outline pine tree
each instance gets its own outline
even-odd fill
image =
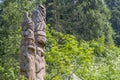
[[[118,45],[120,45],[120,0],[105,0],[106,2],[106,3],[111,11],[112,15],[111,13],[112,16],[110,20],[110,21],[115,32],[114,39],[115,43]]]
[[[113,43],[112,38],[113,31],[112,30],[111,26],[109,22],[110,16],[110,12],[108,8],[107,9],[105,2],[104,4],[104,0],[70,0],[72,1],[62,0],[64,1],[54,3],[55,0],[52,0],[51,3],[50,7],[48,3],[48,8],[49,12],[48,15],[48,22],[57,30],[61,31],[65,33],[72,34],[76,35],[79,40],[83,39],[86,40],[93,40],[93,39],[97,40],[102,37],[104,37],[105,41],[105,43]],[[57,15],[57,19],[54,17],[52,16],[56,15]],[[57,5],[57,7],[55,8],[52,7],[55,5]],[[56,26],[56,23],[58,23],[60,24]],[[51,11],[55,11],[57,13],[55,13]],[[50,21],[51,17],[52,17],[52,21]],[[49,11],[49,7],[50,8],[52,9],[50,10]],[[51,22],[54,21],[53,23]],[[60,29],[59,27],[60,25]]]

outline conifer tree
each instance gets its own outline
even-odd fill
[[[111,11],[111,17],[110,21],[112,25],[113,30],[114,28],[115,33],[114,38],[114,42],[118,45],[120,45],[120,0],[105,0],[107,5],[108,5],[108,7]]]
[[[47,15],[49,15],[48,18],[48,22],[52,24],[53,27],[57,30],[61,31],[65,33],[72,34],[76,35],[79,40],[83,39],[86,40],[93,40],[93,39],[97,40],[102,37],[105,39],[105,43],[113,43],[112,36],[113,32],[111,26],[109,22],[110,16],[110,12],[108,8],[107,8],[105,3],[104,0],[73,0],[69,1],[65,0],[54,3],[55,0],[53,0],[48,3],[48,9],[49,11]],[[55,8],[53,8],[55,4],[56,5],[58,6]],[[57,25],[55,23],[59,23],[59,25],[55,26]],[[53,15],[57,15],[57,19],[56,16]],[[54,22],[53,24],[52,22],[53,20]],[[51,11],[49,9],[50,7]],[[51,18],[52,16],[52,20]]]

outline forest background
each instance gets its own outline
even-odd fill
[[[19,66],[20,43],[21,41],[21,25],[24,15],[24,14],[27,10],[30,13],[34,10],[36,6],[42,3],[46,8],[47,13],[46,17],[47,29],[46,34],[47,32],[47,43],[45,56],[46,62],[46,75],[45,80],[70,80],[72,79],[72,75],[76,75],[78,77],[83,80],[119,80],[120,72],[120,17],[120,0],[45,0],[0,0],[0,80],[18,80]]]

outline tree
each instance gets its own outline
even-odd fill
[[[106,38],[105,39],[105,43],[110,44],[108,43],[113,43],[112,36],[113,32],[111,26],[109,22],[110,16],[110,12],[103,0],[102,1],[100,0],[94,1],[96,0],[81,0],[74,2],[76,1],[69,1],[65,0],[61,1],[54,3],[55,0],[52,0],[51,3],[48,3],[48,10],[50,7],[51,11],[48,12],[48,21],[56,30],[64,32],[64,33],[73,34],[77,36],[79,40],[83,39],[86,40],[90,40],[94,39],[97,40],[102,37]],[[53,8],[55,4],[56,5],[58,6],[55,8]],[[57,23],[59,23],[59,25],[53,25]],[[57,15],[57,18],[53,16],[56,15]],[[53,19],[55,22],[52,23]],[[49,15],[53,14],[52,15],[52,16]],[[51,18],[52,17],[54,18]]]
[[[110,20],[110,21],[115,32],[114,38],[114,42],[118,45],[120,45],[120,9],[119,11],[120,7],[120,0],[105,0],[108,7],[110,9],[112,14],[111,13],[112,16]]]

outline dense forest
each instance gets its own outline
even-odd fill
[[[46,30],[47,37],[47,42],[45,55],[46,65],[46,75],[45,80],[73,80],[73,78],[79,78],[74,80],[119,80],[120,72],[120,27],[120,0],[0,0],[0,80],[17,80],[19,75],[19,70],[20,66],[19,61],[20,50],[21,34],[21,25],[25,12],[27,11],[30,13],[34,10],[37,5],[42,4],[46,7],[46,21],[47,27],[46,25],[47,31]],[[24,77],[23,80],[25,80]]]

